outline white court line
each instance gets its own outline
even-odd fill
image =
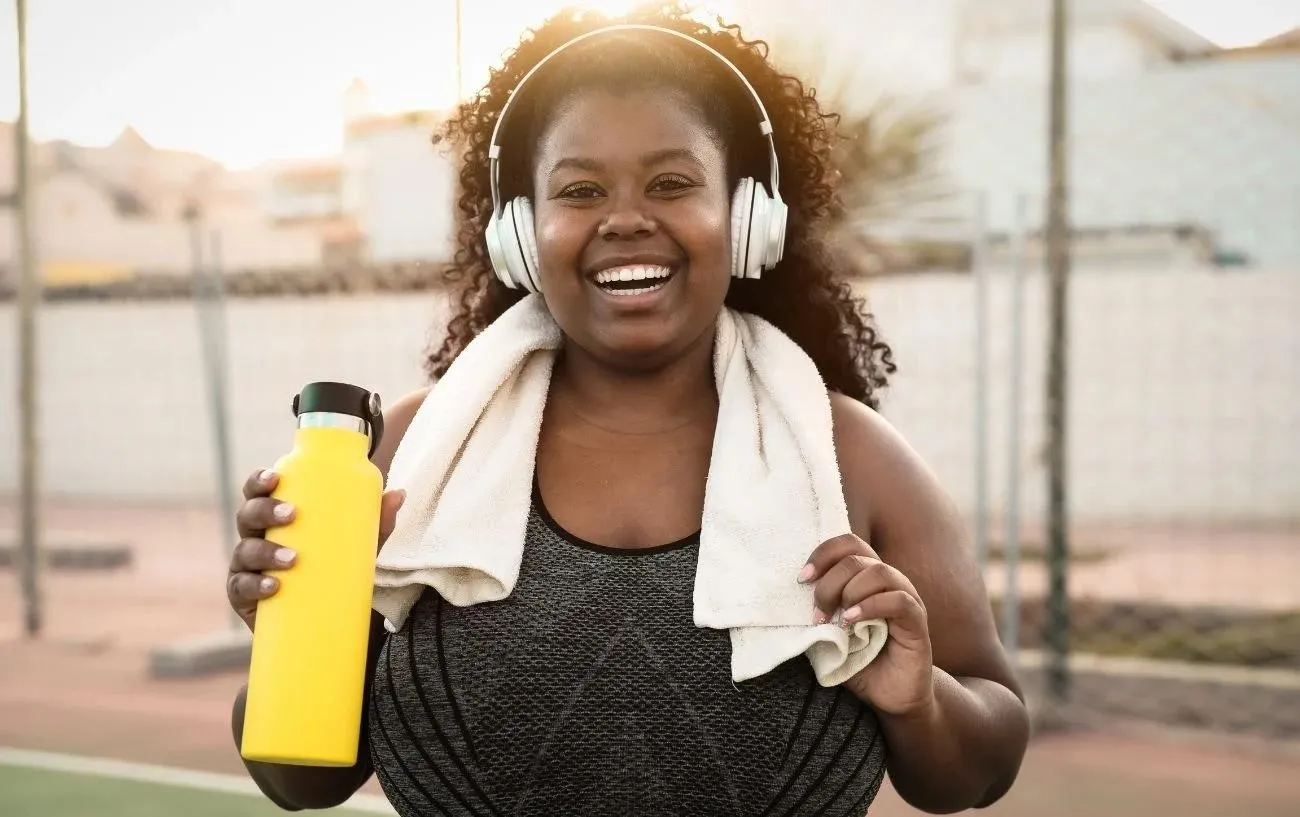
[[[19,749],[0,746],[0,766],[20,767],[50,771],[99,776],[114,779],[260,797],[264,796],[250,778],[240,776],[214,773],[114,760]],[[357,793],[343,807],[365,812],[393,815],[395,811],[385,798],[374,795]]]

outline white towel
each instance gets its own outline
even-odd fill
[[[856,622],[849,631],[836,622],[815,625],[812,588],[796,580],[810,553],[823,541],[851,531],[834,449],[828,393],[812,360],[784,334],[760,318],[724,308],[717,324],[714,355],[719,411],[705,496],[693,600],[695,626],[730,630],[734,682],[756,678],[801,653],[807,656],[821,684],[829,686],[845,681],[876,658],[888,635],[884,621]],[[561,333],[539,295],[531,294],[502,315],[466,347],[425,399],[400,444],[389,472],[389,486],[408,492],[391,535],[377,559],[373,606],[396,632],[426,586],[457,606],[500,600],[511,594],[519,573],[530,506],[539,431]]]

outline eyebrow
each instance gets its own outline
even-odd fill
[[[692,151],[686,148],[667,148],[643,154],[640,158],[641,167],[649,167],[673,160],[685,160],[702,167],[703,163]],[[604,164],[597,160],[585,157],[571,157],[562,158],[556,162],[551,171],[552,175],[564,169],[575,169],[590,172],[598,172],[604,169]]]

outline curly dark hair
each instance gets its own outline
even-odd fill
[[[781,173],[781,193],[789,208],[785,257],[760,280],[733,279],[726,300],[727,306],[760,316],[782,330],[811,357],[829,388],[878,409],[878,396],[895,370],[890,347],[882,341],[864,301],[853,294],[851,261],[831,251],[826,236],[845,217],[831,156],[839,116],[822,111],[814,90],[770,64],[766,42],[744,40],[739,27],[719,20],[717,29],[701,24],[679,3],[653,3],[620,17],[616,22],[644,23],[674,29],[705,43],[731,60],[755,88],[770,116]],[[751,175],[762,182],[768,178],[766,144],[756,135],[746,138],[743,129],[755,118],[751,100],[725,67],[685,42],[678,49],[659,41],[632,48],[626,38],[614,49],[600,49],[601,37],[556,58],[529,81],[525,103],[513,106],[502,136],[501,196],[531,195],[531,166],[536,140],[558,98],[579,88],[633,82],[669,87],[693,99],[728,147],[729,177]],[[596,13],[570,8],[528,33],[475,97],[461,104],[436,138],[462,148],[457,215],[457,250],[445,273],[453,288],[453,308],[444,339],[429,352],[425,368],[432,379],[440,377],[467,344],[526,293],[503,286],[493,272],[483,233],[492,213],[488,153],[496,119],[520,78],[556,47],[580,34],[613,21]]]

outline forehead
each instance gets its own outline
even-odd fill
[[[559,103],[539,139],[537,155],[539,170],[567,156],[602,158],[639,155],[666,148],[685,148],[701,154],[702,159],[721,152],[720,140],[699,107],[684,94],[668,90],[651,89],[621,92],[599,89],[574,92]]]

